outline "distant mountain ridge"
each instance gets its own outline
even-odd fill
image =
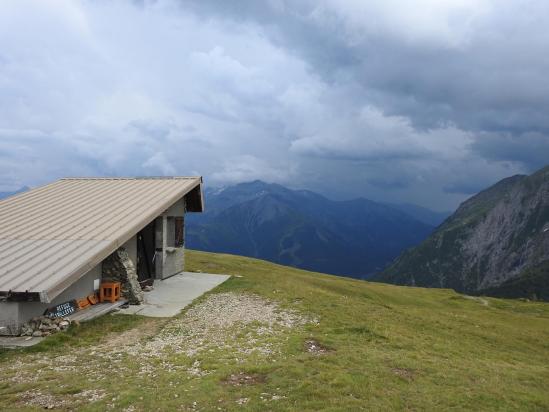
[[[375,279],[397,284],[452,288],[467,293],[488,294],[509,297],[532,297],[549,300],[549,166],[529,176],[517,175],[504,179],[467,200],[430,236],[418,246],[403,253],[395,262]]]
[[[365,199],[357,199],[346,201],[333,201],[313,192],[302,190],[291,190],[279,185],[255,181],[219,189],[205,189],[206,213],[188,216],[186,227],[187,244],[189,248],[202,250],[237,254],[260,258],[287,265],[334,274],[364,278],[382,269],[404,249],[420,242],[432,231],[432,227],[392,207]]]

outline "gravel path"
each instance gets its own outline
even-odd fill
[[[100,344],[92,347],[76,348],[61,356],[46,353],[28,355],[9,365],[6,371],[10,382],[17,384],[31,384],[40,380],[45,373],[74,373],[88,380],[90,387],[76,394],[63,396],[53,395],[44,390],[38,388],[22,392],[19,398],[22,403],[29,406],[50,407],[63,407],[101,399],[110,395],[96,385],[105,379],[105,365],[114,365],[113,372],[121,376],[133,373],[130,364],[138,363],[138,374],[155,378],[158,374],[171,373],[183,374],[193,378],[204,376],[212,372],[203,369],[197,355],[205,352],[232,358],[237,363],[244,362],[250,355],[268,358],[281,354],[282,344],[286,341],[288,331],[318,321],[291,310],[282,309],[279,304],[256,295],[239,293],[209,294],[205,299],[191,307],[182,315],[159,324],[158,321],[147,322],[140,327],[110,336]]]
[[[163,330],[151,340],[145,343],[126,347],[125,351],[133,355],[162,356],[167,348],[172,353],[185,353],[190,358],[203,351],[220,349],[246,355],[253,352],[269,355],[275,353],[278,349],[268,340],[261,337],[273,337],[282,333],[286,330],[302,326],[315,320],[307,318],[293,311],[281,309],[276,302],[268,301],[256,295],[230,293],[210,294],[205,300],[190,308],[182,317],[178,318],[167,324]],[[240,337],[243,331],[245,332],[245,338]]]

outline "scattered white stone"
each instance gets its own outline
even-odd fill
[[[100,344],[91,347],[73,348],[70,353],[59,356],[50,353],[30,354],[21,359],[15,360],[0,373],[0,378],[5,376],[9,382],[17,384],[32,384],[44,379],[44,375],[51,371],[82,374],[92,385],[105,380],[105,365],[116,364],[116,373],[121,376],[136,373],[132,361],[139,359],[137,374],[151,378],[156,377],[159,371],[173,373],[173,379],[184,379],[182,372],[189,379],[199,378],[212,372],[204,369],[196,354],[219,351],[231,362],[243,363],[253,354],[275,360],[280,356],[287,331],[318,321],[293,310],[281,308],[279,303],[251,294],[229,292],[208,295],[205,299],[190,308],[179,317],[167,321],[163,328],[158,332],[158,323],[152,321],[149,328],[136,328],[113,335]],[[62,408],[108,398],[107,408],[116,409],[116,397],[110,401],[111,394],[103,390],[88,389],[74,395],[56,396],[35,390],[20,393],[21,401],[28,406]],[[264,401],[275,401],[284,397],[276,394],[262,394]],[[178,360],[173,354],[181,354],[193,359],[189,366],[189,359]],[[249,398],[241,398],[242,406]],[[36,319],[34,324],[39,327],[41,323]],[[134,407],[130,406],[125,410],[132,411]],[[61,326],[62,318],[57,326]]]
[[[28,406],[34,406],[41,407],[45,409],[50,409],[59,408],[63,407],[66,403],[66,401],[62,399],[58,399],[50,394],[45,394],[38,390],[30,390],[24,392],[20,394],[20,399]]]
[[[92,390],[85,390],[79,393],[75,394],[75,396],[82,399],[87,401],[88,402],[93,402],[98,401],[102,399],[106,396],[106,392],[103,390],[90,389]]]
[[[163,330],[147,342],[130,345],[117,349],[133,356],[146,357],[164,357],[167,351],[171,353],[183,353],[192,358],[203,351],[212,352],[221,349],[229,350],[235,353],[246,355],[256,353],[266,356],[274,355],[279,351],[272,344],[261,337],[278,335],[285,329],[290,329],[317,321],[308,318],[294,311],[282,309],[276,302],[269,301],[257,295],[232,293],[210,294],[205,300],[187,310],[183,316],[175,319],[166,325]],[[248,328],[245,341],[238,343],[238,336],[242,331],[242,327]],[[195,374],[194,368],[190,368],[188,373]]]
[[[238,405],[242,405],[246,404],[249,400],[249,398],[240,398],[236,400],[236,402]]]

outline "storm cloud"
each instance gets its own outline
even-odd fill
[[[423,0],[411,3],[396,1],[276,0],[264,1],[136,1],[6,0],[0,6],[0,191],[38,184],[66,175],[204,175],[207,184],[218,186],[257,178],[321,192],[329,196],[343,198],[362,196],[378,200],[416,203],[437,209],[453,208],[473,192],[511,174],[531,172],[549,162],[549,57],[549,4],[543,1]]]

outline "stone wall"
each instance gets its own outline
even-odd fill
[[[140,304],[143,302],[144,294],[139,283],[136,268],[124,247],[121,247],[103,261],[102,268],[102,274],[103,280],[108,280],[119,281],[121,284],[121,295],[131,304]]]

